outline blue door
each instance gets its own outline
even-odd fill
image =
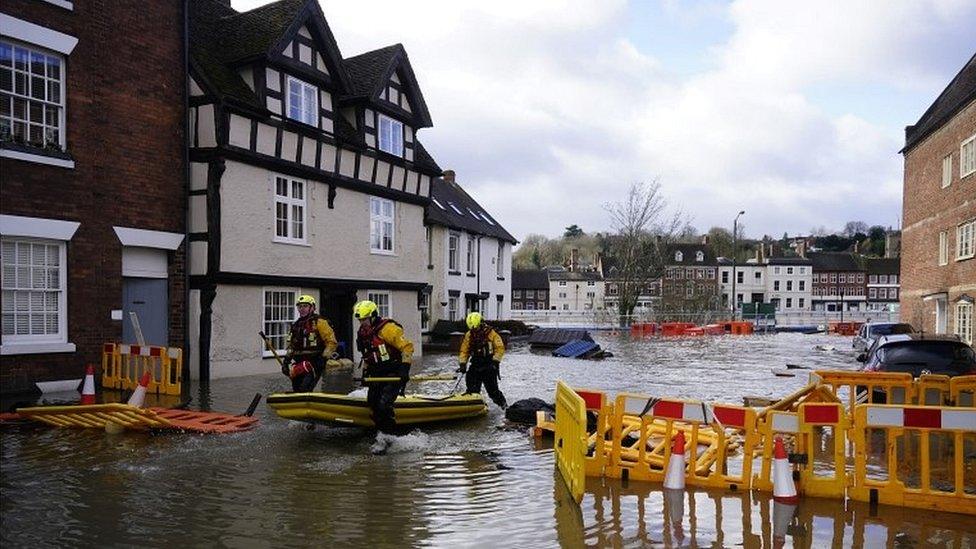
[[[137,343],[135,332],[131,319],[130,312],[137,312],[138,319],[146,344],[160,346],[168,346],[168,279],[123,277],[123,343]]]

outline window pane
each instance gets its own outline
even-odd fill
[[[303,186],[302,182],[296,181],[292,181],[292,198],[302,200],[304,199]]]
[[[288,196],[288,191],[287,180],[278,176],[276,179],[276,194],[279,196]]]

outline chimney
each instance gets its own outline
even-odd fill
[[[859,242],[855,240],[854,244],[854,248],[853,252],[856,254],[858,253],[859,249]]]
[[[579,265],[579,252],[578,248],[573,248],[571,251],[571,256],[569,270],[572,272],[577,272]]]
[[[806,240],[798,240],[796,248],[796,252],[798,256],[805,259],[806,257]]]
[[[708,235],[706,234],[704,235],[702,235],[701,241],[702,245],[706,245],[707,246],[709,242],[708,241]]]
[[[444,170],[443,173],[442,178],[445,182],[453,184],[455,183],[455,170]]]

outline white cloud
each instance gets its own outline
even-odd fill
[[[822,225],[839,228],[850,219],[894,225],[900,213],[902,128],[921,113],[972,53],[976,8],[973,2],[785,2],[773,0],[738,0],[728,5],[703,1],[685,13],[681,3],[665,2],[661,9],[679,17],[682,27],[722,9],[733,30],[727,41],[702,54],[717,60],[709,71],[676,79],[681,72],[634,46],[626,34],[630,7],[621,1],[384,2],[323,1],[323,9],[345,57],[401,41],[407,49],[436,125],[418,135],[443,168],[457,169],[459,182],[519,239],[532,231],[553,235],[574,222],[589,231],[608,228],[602,205],[621,196],[630,182],[660,177],[665,195],[693,217],[698,229],[730,223],[735,211],[747,209],[748,235],[793,233]],[[808,90],[833,85],[910,90],[920,98],[912,113],[893,112],[887,120],[871,119],[838,105],[823,106]]]

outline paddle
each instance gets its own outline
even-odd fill
[[[258,331],[259,335],[263,340],[267,349],[270,351],[280,366],[284,366],[282,360],[274,348],[269,339],[263,331]]]

